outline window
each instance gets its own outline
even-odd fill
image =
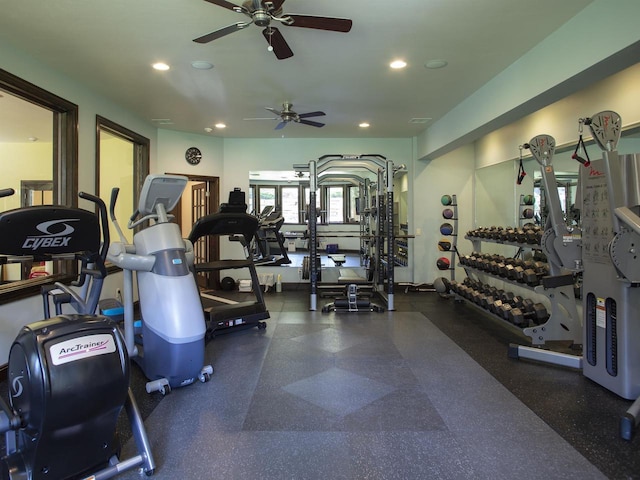
[[[326,188],[327,208],[327,215],[328,223],[344,223],[344,187],[340,186],[332,186]]]
[[[349,194],[348,213],[348,217],[347,221],[350,223],[359,223],[360,219],[359,213],[360,209],[358,203],[360,199],[360,191],[359,187],[352,186],[348,187]]]
[[[299,223],[299,187],[281,187],[281,197],[282,213],[285,223]]]
[[[78,205],[77,191],[78,161],[78,109],[76,105],[0,69],[0,159],[3,163],[3,173],[2,188],[13,188],[17,194],[0,200],[2,210],[19,207],[23,197],[26,203],[44,201],[51,203],[74,206]],[[75,262],[57,261],[46,267],[47,271],[32,275],[34,269],[26,269],[22,264],[12,271],[12,265],[2,266],[3,283],[0,287],[0,303],[6,303],[21,298],[39,294],[40,286],[53,281],[67,281],[75,278]],[[40,133],[34,134],[21,128],[25,127],[35,128],[37,122]],[[38,166],[26,172],[25,163],[36,161]],[[12,172],[8,167],[15,164],[19,168]],[[27,114],[30,119],[37,118],[38,122],[24,119]],[[9,139],[9,133],[20,141]]]
[[[258,213],[268,206],[276,207],[276,187],[271,187],[260,186],[258,189]]]

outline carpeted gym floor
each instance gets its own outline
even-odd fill
[[[435,293],[397,293],[395,312],[355,314],[308,312],[309,299],[306,286],[280,293],[270,292],[265,297],[271,314],[266,331],[251,329],[217,337],[207,344],[207,359],[216,369],[211,382],[177,389],[163,399],[143,406],[157,468],[154,478],[367,479],[437,479],[586,478],[640,479],[639,439],[627,443],[617,437],[618,420],[630,404],[570,369],[507,359],[507,344],[527,341],[473,307],[443,299]],[[128,472],[122,478],[139,478],[138,472]],[[130,441],[124,451],[133,449]]]

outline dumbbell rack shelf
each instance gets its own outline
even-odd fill
[[[531,338],[532,345],[537,346],[543,345],[549,341],[569,341],[577,345],[582,343],[582,321],[577,308],[573,284],[567,284],[550,287],[545,287],[544,283],[551,284],[555,282],[542,282],[543,284],[534,287],[467,265],[460,265],[471,278],[475,277],[479,282],[486,283],[486,279],[493,279],[506,284],[512,284],[527,290],[533,290],[536,294],[546,298],[550,306],[550,315],[546,322],[540,325],[521,328],[488,311],[483,309],[464,297],[457,296],[488,314],[496,317],[511,327],[519,329],[527,336]],[[540,249],[540,245],[466,236],[464,237],[472,242],[474,251],[481,252],[481,243],[491,243],[533,249]]]
[[[544,327],[544,325],[540,325],[533,327],[529,327],[523,328],[511,323],[503,318],[499,315],[492,312],[459,295],[460,294],[455,294],[456,298],[459,299],[478,311],[494,319],[498,320],[500,324],[505,326],[515,332],[519,334],[531,337],[524,332],[529,329],[538,329]],[[542,344],[537,344],[532,341],[532,345],[540,345]]]
[[[534,244],[530,243],[514,242],[503,240],[492,239],[486,238],[473,237],[466,235],[464,238],[472,242],[473,247],[474,251],[480,251],[481,242],[488,243],[492,243],[501,245],[512,246],[521,248],[525,248],[535,250],[541,250],[541,246],[535,242]]]

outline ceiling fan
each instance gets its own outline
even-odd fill
[[[225,0],[204,0],[249,17],[250,21],[236,23],[197,38],[192,41],[199,43],[207,43],[247,27],[252,24],[265,28],[262,32],[269,45],[268,49],[274,53],[279,60],[293,57],[293,53],[280,31],[275,27],[271,26],[272,21],[277,21],[284,25],[289,26],[308,28],[340,32],[349,32],[352,26],[352,20],[347,19],[283,13],[282,6],[285,0],[245,0],[241,7]]]
[[[285,127],[287,123],[294,122],[316,127],[322,127],[326,124],[310,120],[307,118],[327,115],[324,113],[326,112],[318,111],[299,114],[292,110],[292,103],[284,102],[282,111],[269,107],[264,108],[277,116],[273,118],[247,118],[244,120],[281,120],[275,128],[275,130],[279,130]]]

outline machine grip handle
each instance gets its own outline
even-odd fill
[[[587,167],[589,167],[591,162],[589,160],[585,159],[577,154],[578,153],[574,153],[571,157],[572,159],[576,160],[584,166]]]

